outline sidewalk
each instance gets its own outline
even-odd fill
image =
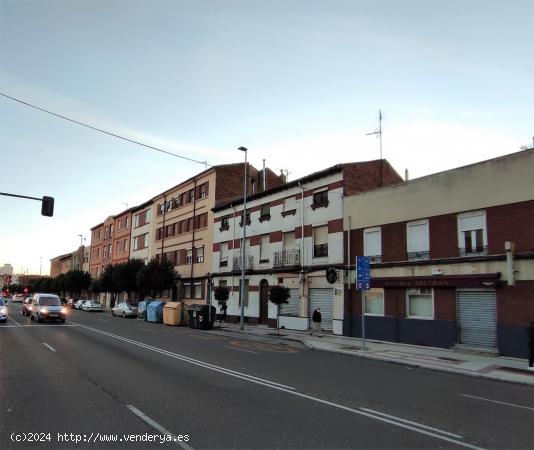
[[[528,360],[475,353],[470,353],[453,350],[419,346],[372,340],[366,340],[366,351],[361,348],[361,339],[334,335],[325,333],[311,336],[306,332],[286,330],[280,330],[280,337],[276,333],[276,329],[260,325],[245,325],[245,330],[240,330],[239,324],[230,324],[224,323],[220,329],[215,327],[212,332],[246,334],[269,339],[287,340],[300,342],[307,347],[312,349],[384,361],[436,370],[458,373],[466,375],[534,385],[534,371],[527,370]]]

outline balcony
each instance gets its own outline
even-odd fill
[[[275,252],[273,254],[273,268],[287,267],[298,266],[300,265],[300,251],[297,249],[293,250],[287,250]]]
[[[237,271],[242,270],[242,260],[243,260],[242,256],[238,256],[240,257],[234,257],[233,260],[233,264],[232,269],[233,271]],[[245,270],[252,270],[253,268],[253,256],[251,255],[246,255],[245,260]]]
[[[408,252],[407,254],[407,258],[409,261],[418,260],[426,260],[430,259],[430,252],[428,251],[417,251],[413,252]]]
[[[469,256],[484,256],[488,254],[488,247],[486,246],[479,246],[475,248],[459,248],[459,255],[460,257]]]

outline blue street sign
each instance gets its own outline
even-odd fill
[[[360,256],[356,256],[356,285],[358,290],[369,290],[370,288],[371,277],[370,274],[370,261],[368,257]]]

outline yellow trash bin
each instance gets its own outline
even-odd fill
[[[169,302],[164,306],[163,311],[163,323],[167,325],[179,326],[182,325],[188,325],[188,306],[183,302]]]

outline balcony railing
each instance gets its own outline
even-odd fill
[[[232,270],[235,271],[242,270],[242,256],[238,256],[240,257],[234,257],[233,259],[233,263]],[[251,270],[253,267],[253,256],[248,254],[245,258],[245,270]]]
[[[275,252],[273,254],[274,260],[273,264],[273,268],[287,267],[296,266],[300,265],[300,251],[297,249],[293,250],[287,250]]]
[[[430,257],[430,252],[428,251],[417,251],[413,252],[408,252],[407,256],[409,261],[410,260],[428,260]]]
[[[480,246],[476,248],[459,248],[459,256],[483,256],[488,254],[488,247],[486,246]]]

